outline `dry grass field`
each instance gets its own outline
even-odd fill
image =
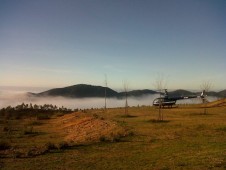
[[[129,115],[124,115],[124,109],[120,108],[108,109],[106,113],[101,110],[86,110],[86,112],[79,112],[63,115],[53,115],[51,119],[39,120],[33,117],[20,119],[7,119],[1,116],[0,123],[0,169],[8,170],[11,169],[21,170],[36,169],[93,169],[154,169],[158,170],[179,169],[217,169],[221,170],[226,169],[226,111],[225,100],[207,104],[207,114],[203,114],[204,109],[202,105],[181,105],[175,108],[169,109],[162,109],[164,116],[164,121],[160,122],[156,120],[158,115],[158,110],[154,107],[129,107]]]

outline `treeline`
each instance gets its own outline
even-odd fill
[[[26,116],[40,116],[40,114],[43,115],[47,115],[49,116],[55,114],[53,113],[58,113],[65,114],[70,113],[74,111],[77,111],[77,109],[74,110],[66,108],[62,106],[63,107],[57,107],[56,105],[48,104],[40,105],[29,103],[31,104],[25,104],[23,103],[14,107],[10,106],[0,109],[0,116],[3,116],[11,118],[13,117],[16,118],[20,118]]]

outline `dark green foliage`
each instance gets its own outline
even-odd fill
[[[64,107],[63,106],[58,108],[56,105],[54,106],[51,104],[38,105],[26,104],[22,103],[21,105],[18,105],[15,107],[8,106],[8,107],[0,109],[0,116],[2,116],[6,119],[4,120],[13,119],[20,119],[26,117],[37,117],[38,120],[48,119],[53,115],[57,113],[64,114],[70,113],[73,111],[70,109],[68,109]]]

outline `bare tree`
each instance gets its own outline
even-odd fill
[[[105,104],[104,109],[106,113],[107,107],[107,75],[105,73]]]
[[[206,94],[204,94],[210,91],[210,90],[213,86],[213,85],[211,81],[203,81],[201,85],[200,86],[201,90],[203,91],[203,95],[204,95],[202,99],[204,104],[204,114],[207,114],[207,106],[208,100],[206,98]]]
[[[124,81],[123,84],[125,96],[125,115],[128,115],[128,86],[129,88],[128,83],[127,81]]]
[[[162,74],[158,74],[155,81],[154,85],[157,90],[158,91],[160,96],[159,99],[159,107],[158,111],[159,109],[158,114],[159,112],[158,116],[158,120],[161,121],[163,121],[163,112],[161,111],[163,99],[162,101],[162,94],[164,89],[166,89],[166,83],[167,85],[166,80],[166,79],[164,75]]]

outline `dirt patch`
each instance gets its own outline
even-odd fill
[[[55,120],[56,124],[55,124],[57,128],[62,131],[65,136],[64,139],[69,142],[83,143],[96,142],[104,140],[114,141],[114,140],[126,135],[126,130],[115,122],[108,120],[106,120],[92,116],[85,116],[81,114],[77,113],[72,113],[74,114],[65,115]]]

